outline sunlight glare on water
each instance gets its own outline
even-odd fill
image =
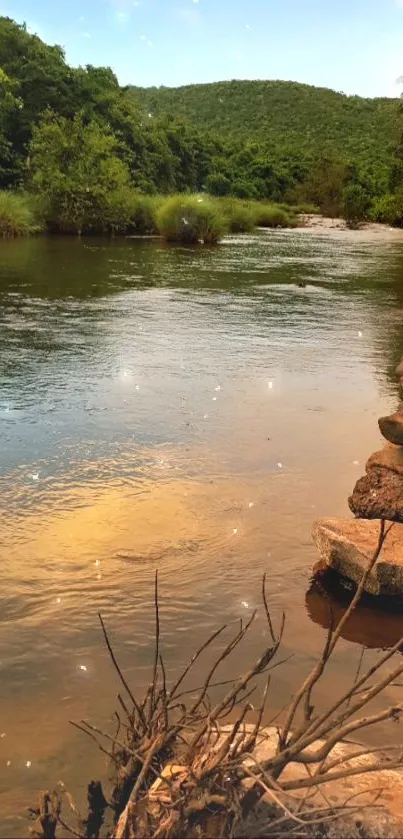
[[[156,241],[36,239],[1,243],[0,294],[1,559],[0,714],[7,737],[1,736],[0,756],[5,777],[0,790],[1,835],[20,836],[19,814],[60,777],[77,797],[76,756],[78,752],[85,777],[100,776],[99,753],[67,721],[86,717],[108,724],[115,706],[117,683],[102,640],[97,613],[104,617],[127,677],[136,690],[149,683],[154,637],[153,576],[159,569],[163,652],[169,680],[215,627],[227,622],[230,632],[246,610],[259,610],[238,659],[223,668],[223,680],[259,652],[267,628],[259,598],[264,571],[274,622],[286,611],[285,655],[294,652],[293,660],[273,678],[267,714],[281,708],[321,649],[327,629],[320,596],[310,590],[311,572],[318,558],[311,539],[312,517],[347,515],[347,498],[369,454],[381,445],[376,419],[396,406],[394,369],[403,351],[403,240],[394,234],[279,232],[226,238],[217,249],[167,247]],[[322,699],[349,680],[362,639],[369,649],[395,642],[403,633],[400,617],[382,621],[361,612],[335,658],[333,674],[322,687]]]

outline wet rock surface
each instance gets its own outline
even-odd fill
[[[403,597],[403,539],[401,528],[403,521],[403,402],[395,413],[379,419],[379,427],[387,442],[383,448],[370,456],[365,467],[366,474],[358,479],[347,502],[356,520],[323,519],[315,523],[313,535],[323,562],[354,583],[359,583],[376,550],[380,525],[374,519],[395,523],[393,531],[389,533],[380,555],[367,581],[367,590],[369,594],[389,595]],[[403,378],[403,358],[395,371],[401,384]]]
[[[316,521],[313,528],[313,537],[323,561],[326,565],[358,585],[377,547],[380,529],[379,523],[365,520],[327,518]],[[380,556],[368,578],[365,590],[371,595],[403,596],[403,526],[395,523],[387,536]]]

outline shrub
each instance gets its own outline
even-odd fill
[[[0,236],[6,237],[13,236],[29,235],[40,231],[41,226],[34,202],[30,197],[22,194],[5,191],[0,191]]]
[[[292,207],[293,211],[297,214],[317,215],[321,212],[319,207],[317,205],[309,203],[301,203]]]
[[[157,232],[156,213],[162,199],[139,193],[128,187],[122,187],[119,189],[112,191],[106,200],[104,226],[116,233],[132,233],[140,235],[152,234]]]
[[[254,184],[247,181],[239,180],[234,183],[232,187],[232,191],[235,196],[240,199],[253,199],[259,197]]]
[[[370,200],[367,193],[360,184],[356,184],[352,183],[347,185],[343,190],[342,199],[342,217],[346,220],[347,226],[353,229],[357,228],[360,222],[364,220],[367,214],[370,203]]]
[[[226,220],[227,226],[230,231],[236,233],[249,232],[253,230],[255,226],[255,219],[252,206],[234,198],[228,198],[224,199],[220,199],[218,203],[221,210]]]
[[[371,219],[376,222],[385,223],[394,226],[403,226],[403,202],[399,199],[397,195],[392,195],[388,194],[376,199],[373,203],[370,214]]]
[[[275,227],[289,227],[296,226],[297,222],[293,216],[284,209],[276,205],[266,204],[257,202],[254,206],[254,216],[255,224],[260,227],[274,228]]]
[[[159,209],[157,213],[157,225],[159,231],[167,241],[174,241],[189,244],[194,244],[200,242],[207,244],[216,244],[227,230],[226,220],[217,203],[211,199],[195,196],[177,195],[166,200]]]
[[[225,175],[221,173],[211,173],[208,177],[206,181],[206,188],[208,192],[212,195],[217,196],[222,196],[229,195],[231,191],[231,182],[229,178]]]

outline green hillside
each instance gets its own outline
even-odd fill
[[[122,87],[110,67],[70,67],[60,46],[47,44],[11,19],[0,15],[0,190],[26,192],[38,198],[50,228],[66,230],[124,229],[127,214],[140,227],[150,228],[149,203],[140,224],[138,197],[204,192],[210,196],[318,208],[327,215],[343,214],[352,221],[367,217],[403,225],[403,146],[400,142],[401,111],[398,100],[349,97],[332,91],[291,82],[235,81],[182,87],[178,89]],[[9,230],[11,214],[21,212],[21,204],[3,195],[3,227]]]
[[[183,118],[201,129],[213,132],[227,140],[235,139],[263,141],[283,157],[292,151],[311,155],[329,147],[343,157],[358,157],[367,154],[374,160],[389,161],[397,142],[397,99],[365,99],[293,82],[277,81],[231,81],[174,88],[130,88],[130,95],[142,110],[155,116],[174,114],[176,118]]]

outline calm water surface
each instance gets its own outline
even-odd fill
[[[24,808],[33,804],[36,791],[64,780],[76,794],[80,781],[103,775],[103,756],[67,722],[85,717],[108,725],[115,705],[116,681],[100,636],[97,614],[101,610],[132,684],[141,688],[148,681],[153,632],[152,588],[154,570],[159,568],[164,657],[171,676],[216,625],[233,622],[258,605],[261,576],[265,571],[274,617],[287,613],[284,653],[296,652],[273,683],[269,714],[282,707],[324,643],[325,631],[322,599],[308,590],[317,555],[309,534],[314,517],[348,514],[346,499],[370,452],[380,445],[376,418],[396,406],[397,391],[392,371],[403,352],[403,239],[396,234],[292,231],[228,239],[215,250],[169,248],[154,240],[105,242],[96,240],[43,239],[0,244],[0,503],[1,507],[0,670],[0,836],[26,835]],[[319,691],[318,702],[323,702],[352,678],[363,642],[368,661],[403,634],[403,619],[360,610],[340,646],[330,675]],[[247,643],[231,665],[243,668],[265,643],[265,622],[259,614]]]

